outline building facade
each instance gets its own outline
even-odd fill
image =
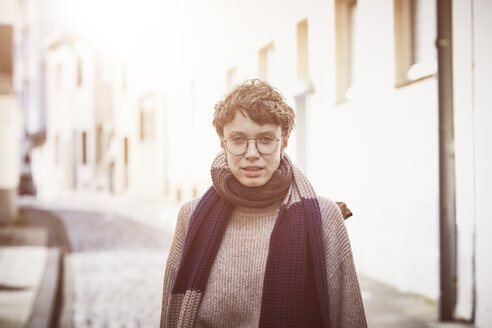
[[[189,124],[199,139],[194,141],[194,152],[187,155],[193,168],[207,176],[208,164],[197,165],[192,156],[202,157],[204,163],[210,163],[219,149],[218,139],[210,125],[214,103],[237,82],[247,78],[258,77],[269,81],[282,92],[297,114],[297,125],[286,151],[307,174],[319,194],[347,202],[355,214],[347,223],[359,272],[408,292],[420,294],[441,303],[439,228],[440,174],[439,149],[439,97],[437,63],[437,11],[435,2],[402,0],[386,1],[335,0],[329,1],[280,1],[237,3],[216,0],[205,3],[184,2],[177,7],[182,39],[178,49],[182,61],[177,82],[179,92],[189,92],[198,108],[189,106],[190,114],[181,116],[182,124]],[[490,89],[490,39],[486,32],[490,27],[490,3],[484,0],[453,2],[451,20],[454,40],[439,40],[440,45],[452,41],[453,60],[454,137],[452,146],[454,150],[456,190],[452,207],[456,231],[456,273],[451,273],[457,283],[452,318],[474,321],[479,328],[491,325],[490,310],[492,303],[489,297],[491,262],[486,254],[491,245],[486,237],[490,232],[490,207],[485,200],[491,197],[489,165],[492,157],[488,144],[492,138],[490,131],[490,94],[484,90]]]
[[[437,299],[439,294],[438,201],[438,141],[436,59],[434,48],[435,29],[436,19],[434,3],[422,2],[418,12],[404,6],[404,1],[337,1],[318,2],[270,1],[266,4],[258,2],[240,4],[215,0],[208,4],[194,3],[180,7],[186,30],[180,57],[184,59],[181,86],[193,85],[196,90],[196,102],[200,107],[189,122],[200,136],[197,154],[209,164],[218,150],[218,139],[210,125],[214,103],[230,88],[231,80],[240,81],[246,78],[259,77],[269,81],[282,92],[297,114],[297,124],[286,151],[307,174],[319,194],[347,202],[356,215],[347,223],[359,271],[403,289]],[[411,20],[420,25],[407,32]],[[281,10],[285,15],[271,14]],[[404,61],[400,60],[403,55],[409,57]]]
[[[19,185],[20,167],[20,143],[16,142],[19,138],[21,131],[22,114],[21,109],[18,103],[17,96],[20,90],[21,76],[24,63],[20,60],[20,36],[23,21],[21,15],[21,11],[17,2],[18,1],[11,0],[0,2],[0,159],[0,223],[14,223],[17,217],[17,189]]]

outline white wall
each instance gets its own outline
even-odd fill
[[[488,327],[492,325],[492,301],[491,292],[492,261],[490,255],[491,244],[490,237],[492,232],[490,200],[492,196],[491,182],[492,150],[490,146],[492,135],[490,128],[492,124],[492,98],[490,94],[492,87],[492,66],[490,62],[492,51],[490,32],[492,25],[490,21],[492,6],[490,1],[461,1],[453,3],[454,71],[454,97],[456,164],[456,205],[458,236],[458,282],[456,316],[469,320],[473,317],[473,302],[476,301],[475,322],[477,327]]]
[[[475,199],[474,192],[475,182],[474,170],[475,160],[474,137],[473,78],[472,64],[473,48],[472,19],[472,10],[471,1],[458,1],[453,3],[453,46],[454,102],[454,111],[456,182],[456,209],[458,266],[457,271],[457,297],[456,316],[471,321],[473,314],[473,289],[474,277],[473,266],[475,222]]]
[[[193,128],[184,130],[193,133],[197,149],[191,154],[182,153],[169,161],[180,166],[181,171],[208,176],[211,161],[219,149],[217,138],[211,125],[213,106],[225,92],[226,71],[236,65],[238,80],[255,77],[258,73],[258,51],[273,40],[274,46],[272,84],[282,92],[291,106],[296,107],[294,98],[298,87],[296,49],[296,24],[307,17],[310,75],[315,92],[307,97],[307,159],[307,174],[319,194],[347,202],[355,214],[347,223],[358,268],[360,272],[393,285],[403,290],[419,293],[436,299],[438,295],[438,186],[437,83],[434,76],[398,89],[394,89],[393,16],[392,2],[383,0],[377,2],[359,1],[359,67],[361,93],[358,99],[335,106],[335,66],[334,1],[272,1],[266,2],[254,1],[246,3],[211,1],[207,5],[196,2],[182,7],[180,19],[185,29],[182,51],[182,73],[178,88],[182,89],[192,80],[196,81],[200,107],[195,114],[196,119],[190,122],[183,113],[176,113],[176,120]],[[297,131],[293,132],[287,151],[296,162]],[[282,15],[275,14],[282,7]],[[192,160],[195,155],[200,161]]]
[[[492,11],[492,2],[485,0],[477,0],[472,2],[474,7],[474,53],[475,67],[474,71],[475,133],[475,177],[476,187],[475,191],[476,197],[476,280],[477,302],[476,323],[478,327],[492,327],[492,258],[490,254],[492,247],[491,237],[492,231],[492,152],[491,142],[492,138],[492,96],[491,92],[492,88],[492,38],[490,34],[492,27],[491,15]]]
[[[361,272],[404,290],[419,293],[435,299],[438,295],[438,232],[437,129],[435,80],[431,79],[396,91],[383,93],[372,99],[366,99],[334,108],[313,118],[311,126],[318,128],[315,134],[325,142],[317,145],[311,142],[313,158],[311,162],[317,164],[311,174],[320,192],[336,200],[344,200],[352,209],[355,215],[347,223],[357,264]]]

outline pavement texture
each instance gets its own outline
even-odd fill
[[[434,301],[416,294],[403,293],[392,287],[359,274],[359,280],[369,328],[467,328],[474,327],[473,324],[457,322],[438,322],[438,306]]]
[[[55,218],[46,213],[38,211],[21,211],[16,223],[8,225],[0,226],[0,327],[50,327],[56,311],[60,257],[60,252],[65,249],[61,243],[60,232],[62,237],[64,231]]]
[[[71,307],[73,327],[155,327],[159,325],[162,291],[163,273],[165,269],[165,262],[169,249],[170,238],[163,238],[163,232],[145,225],[123,218],[94,213],[66,211],[55,211],[66,227],[68,236],[71,242],[71,253],[65,257],[71,271],[72,303]]]
[[[0,326],[13,327],[23,327],[29,322],[31,314],[40,286],[47,260],[47,252],[45,247],[29,246],[12,246],[8,247],[3,247],[0,251],[0,290]]]
[[[172,238],[178,207],[164,202],[142,202],[130,198],[120,197],[67,194],[61,199],[43,201],[33,198],[20,198],[20,217],[16,225],[0,227],[0,327],[158,327],[164,267]],[[403,293],[391,287],[364,276],[359,276],[369,327],[374,328],[404,327],[458,328],[475,326],[464,323],[443,323],[437,321],[437,305],[432,301],[417,295]]]

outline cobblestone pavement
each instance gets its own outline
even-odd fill
[[[65,260],[71,268],[72,295],[71,300],[71,327],[77,328],[96,327],[158,327],[160,316],[163,278],[165,263],[172,237],[169,231],[153,228],[148,225],[116,216],[63,210],[52,211],[61,221],[65,227],[71,250]],[[419,296],[402,293],[393,288],[359,275],[369,328],[391,328],[395,327],[420,328],[472,328],[472,324],[448,323],[437,323],[437,305]]]
[[[91,213],[64,211],[55,211],[57,215],[65,225],[72,252],[66,256],[66,260],[71,265],[73,289],[72,308],[72,323],[75,328],[96,327],[157,327],[159,323],[161,304],[163,278],[165,263],[171,240],[171,236],[160,230],[124,218]]]

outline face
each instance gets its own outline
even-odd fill
[[[224,141],[232,137],[240,136],[247,138],[257,138],[267,136],[277,139],[282,138],[281,133],[281,126],[269,123],[262,125],[257,124],[247,116],[243,116],[240,112],[237,112],[233,121],[226,124],[223,130],[223,137],[221,137],[221,146],[227,155],[227,163],[234,177],[242,184],[246,186],[253,187],[262,186],[270,180],[274,172],[278,169],[282,152],[287,146],[288,137],[284,137],[279,143],[278,147],[272,154],[266,155],[259,153],[254,140],[248,140],[248,145],[246,151],[243,155],[233,155],[227,149]]]

